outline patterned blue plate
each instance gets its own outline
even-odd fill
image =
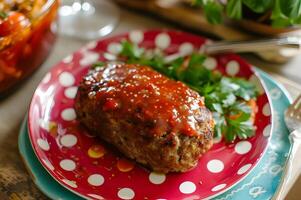
[[[270,199],[274,193],[282,175],[282,169],[286,162],[290,149],[290,144],[288,138],[288,131],[283,120],[283,115],[284,111],[288,106],[290,104],[291,100],[286,90],[282,86],[278,84],[267,74],[257,69],[261,77],[265,83],[272,101],[275,128],[270,143],[266,152],[260,162],[244,180],[240,182],[231,189],[213,199],[218,200],[225,200],[229,199],[233,200],[264,199]],[[33,175],[33,179],[35,183],[44,194],[53,199],[60,199],[69,200],[82,199],[82,198],[65,189],[60,185],[46,172],[37,159],[31,146],[28,136],[26,119],[25,119],[21,128],[19,138],[19,149],[26,165]]]

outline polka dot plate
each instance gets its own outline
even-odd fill
[[[262,83],[250,65],[236,55],[232,54],[217,55],[206,59],[204,65],[211,70],[218,70],[226,75],[243,77],[253,82],[258,86],[259,96],[257,100],[258,110],[255,121],[256,135],[248,140],[238,141],[232,144],[227,144],[220,139],[216,139],[213,148],[200,159],[197,167],[190,171],[185,173],[160,174],[146,170],[138,164],[128,160],[110,146],[95,138],[78,123],[74,109],[74,100],[77,90],[77,86],[92,64],[98,60],[114,60],[121,47],[120,42],[126,38],[147,49],[161,49],[167,54],[186,53],[201,49],[207,39],[186,33],[169,30],[151,30],[146,32],[136,31],[90,43],[78,51],[67,57],[59,63],[45,76],[35,92],[30,106],[28,118],[29,137],[35,152],[39,160],[53,178],[65,187],[80,196],[89,199],[199,199],[210,198],[217,195],[230,188],[243,179],[260,160],[268,144],[272,127],[272,115],[269,100]]]

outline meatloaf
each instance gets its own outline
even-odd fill
[[[189,170],[196,166],[201,155],[202,155],[213,145],[213,132],[214,124],[212,115],[208,109],[204,106],[204,98],[181,82],[172,80],[155,71],[151,67],[128,64],[107,64],[106,66],[90,71],[83,79],[79,87],[76,98],[75,107],[78,119],[92,132],[107,142],[114,145],[121,152],[126,156],[147,167],[154,171],[163,173],[174,172],[184,172]]]

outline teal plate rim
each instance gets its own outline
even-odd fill
[[[29,139],[27,125],[27,116],[22,123],[21,128],[19,133],[18,142],[19,151],[27,170],[30,171],[31,178],[32,178],[36,186],[47,196],[52,199],[61,199],[68,200],[83,199],[70,191],[66,189],[53,179],[43,167],[35,155]]]

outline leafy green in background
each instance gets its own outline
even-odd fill
[[[213,24],[218,24],[222,22],[222,15],[223,7],[218,1],[210,0],[195,0],[194,5],[199,6],[201,6],[203,9],[206,17],[208,21],[209,22]]]
[[[273,12],[271,17],[272,19],[272,25],[276,27],[285,27],[296,24],[300,24],[301,22],[301,1],[299,0],[275,0],[275,2]]]
[[[243,11],[244,7],[248,9],[255,14],[260,14],[268,16],[270,24],[274,27],[286,27],[301,24],[301,0],[228,0],[225,4],[218,0],[193,0],[193,5],[202,7],[204,11],[206,17],[209,22],[215,24],[222,22],[222,15],[225,14],[232,19],[239,20],[245,18]]]
[[[229,0],[226,6],[226,13],[229,17],[233,19],[237,19],[237,20],[242,18],[242,0]]]
[[[245,5],[254,12],[257,13],[264,13],[273,7],[274,1],[275,0],[242,0],[243,4]]]
[[[203,66],[203,64],[207,57],[203,54],[195,53],[188,57],[180,57],[172,61],[165,61],[164,55],[156,53],[149,54],[143,49],[136,46],[128,41],[122,41],[122,49],[118,59],[124,59],[126,63],[131,63],[149,66],[172,79],[183,82],[188,86],[199,93],[200,95],[205,97],[205,103],[207,108],[212,111],[215,122],[215,137],[221,137],[222,135],[227,142],[233,142],[236,138],[245,139],[254,136],[254,128],[251,116],[252,111],[250,107],[247,103],[250,100],[256,98],[257,94],[255,87],[253,84],[241,78],[222,76],[219,72],[209,70]]]
[[[7,13],[3,11],[0,11],[0,19],[4,19],[8,17]]]

